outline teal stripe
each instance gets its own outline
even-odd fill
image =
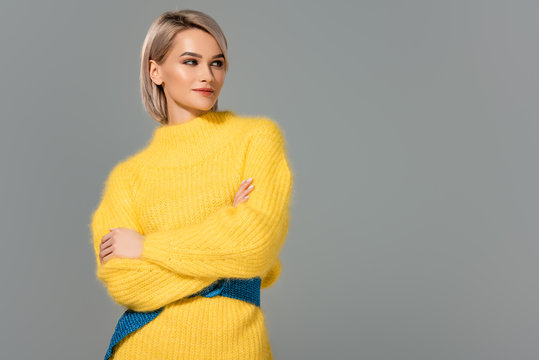
[[[256,277],[250,279],[228,278],[224,279],[220,279],[198,292],[187,297],[203,296],[211,298],[218,295],[245,301],[260,307],[260,300],[261,278]],[[164,307],[154,311],[144,312],[137,312],[129,309],[124,312],[118,321],[107,351],[104,359],[108,360],[114,350],[115,345],[119,343],[124,337],[137,330],[157,317],[163,311]]]

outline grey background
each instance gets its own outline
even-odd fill
[[[122,308],[113,303],[94,276],[94,261],[88,225],[105,179],[114,164],[144,145],[156,124],[144,111],[139,97],[139,50],[150,23],[165,10],[191,8],[207,12],[218,21],[228,37],[231,66],[220,97],[220,109],[231,109],[239,114],[268,115],[280,124],[285,134],[295,175],[296,193],[288,238],[281,254],[283,273],[276,285],[261,294],[275,359],[428,359],[536,359],[539,350],[538,203],[538,124],[539,4],[534,1],[253,1],[32,1],[8,1],[0,4],[1,79],[0,96],[3,129],[0,133],[1,182],[0,228],[2,232],[0,358],[7,359],[102,359]]]

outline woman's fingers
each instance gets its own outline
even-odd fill
[[[107,240],[101,242],[100,247],[102,250],[111,246],[112,244],[111,238],[110,238],[106,239]]]
[[[237,193],[239,194],[243,194],[244,195],[250,192],[255,187],[253,186],[255,185],[251,184],[253,180],[251,177],[250,179],[246,180],[243,181],[240,185],[239,189]]]
[[[102,264],[104,261],[105,257],[113,252],[113,250],[112,246],[109,247],[105,249],[102,249],[100,252],[100,257]]]
[[[253,190],[254,186],[254,184],[252,184],[253,179],[251,178],[242,183],[242,185],[240,188],[243,194],[247,194],[251,192]]]
[[[240,188],[245,188],[250,184],[252,183],[253,179],[254,178],[250,178],[246,180],[243,180],[241,184],[240,183]]]
[[[239,195],[244,197],[249,195],[248,194],[254,189],[254,185],[250,185],[249,187],[241,189],[238,192]]]
[[[110,248],[104,249],[101,251],[102,257],[104,257],[109,254],[113,252],[113,248],[112,247],[108,247]]]
[[[236,194],[235,197],[234,206],[235,206],[239,203],[247,201],[249,197],[249,193],[254,189],[254,185],[252,184],[253,178],[250,178],[246,180],[243,180],[239,187],[239,189]]]

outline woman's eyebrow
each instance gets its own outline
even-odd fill
[[[186,56],[186,55],[195,57],[202,58],[202,55],[196,53],[190,52],[185,52],[180,55],[181,56]],[[221,52],[220,54],[214,55],[212,58],[212,59],[217,58],[224,58],[224,56]]]

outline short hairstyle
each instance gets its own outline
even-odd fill
[[[224,58],[224,69],[228,72],[228,65],[227,42],[225,36],[220,27],[214,19],[205,13],[196,10],[184,9],[185,10],[167,11],[160,15],[151,25],[146,35],[141,52],[140,85],[143,105],[150,116],[157,121],[163,124],[168,124],[167,105],[166,98],[162,86],[155,84],[150,77],[149,72],[149,60],[153,60],[160,64],[165,60],[177,33],[185,29],[196,28],[203,30],[213,36],[221,48]],[[211,109],[211,111],[217,111],[218,106],[217,101]]]

